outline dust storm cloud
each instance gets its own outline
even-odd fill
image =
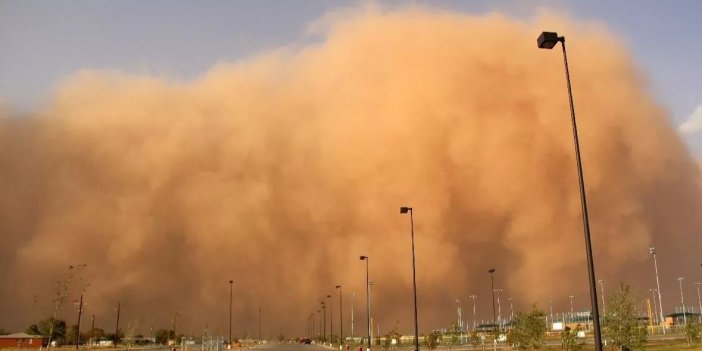
[[[490,319],[488,268],[497,267],[497,284],[521,309],[536,301],[544,308],[552,295],[558,309],[572,293],[586,306],[587,284],[576,173],[561,53],[536,49],[535,39],[542,29],[555,30],[567,35],[589,200],[598,277],[613,285],[623,280],[645,289],[652,282],[647,247],[658,246],[665,289],[672,291],[675,276],[698,273],[691,249],[700,247],[702,201],[697,168],[624,47],[600,26],[542,18],[529,23],[494,14],[483,16],[456,15],[433,10],[409,9],[336,18],[319,43],[282,48],[237,62],[217,64],[196,81],[174,83],[162,78],[101,71],[79,72],[57,87],[52,99],[31,116],[0,116],[0,262],[1,326],[23,329],[42,314],[31,296],[48,301],[51,283],[69,264],[86,263],[88,313],[109,331],[117,301],[123,302],[125,320],[165,328],[173,312],[181,313],[182,330],[199,336],[206,323],[223,335],[227,327],[229,278],[234,280],[234,333],[256,335],[258,307],[264,309],[264,333],[302,335],[307,316],[318,309],[322,295],[333,294],[337,312],[335,285],[343,284],[345,316],[349,316],[349,293],[356,292],[356,333],[364,329],[364,268],[357,256],[369,254],[374,315],[383,333],[398,323],[400,330],[411,331],[411,266],[408,218],[399,214],[399,206],[414,206],[415,214],[421,330],[439,327],[454,319],[454,299],[478,293],[478,319]],[[74,308],[65,307],[61,315],[73,322]]]

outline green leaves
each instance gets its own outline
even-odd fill
[[[638,298],[631,291],[629,285],[622,283],[619,290],[609,297],[607,304],[607,313],[604,317],[602,324],[603,331],[605,338],[621,349],[626,348],[632,350],[643,350],[647,339],[647,331],[646,327],[639,319],[637,306]]]
[[[513,327],[509,333],[508,338],[509,342],[517,348],[521,350],[532,349],[540,349],[544,344],[546,329],[545,313],[537,308],[534,304],[530,312],[518,312],[513,322]]]

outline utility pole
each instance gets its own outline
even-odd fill
[[[121,306],[121,302],[118,302],[117,310],[116,325],[115,334],[115,338],[113,347],[116,347],[118,342],[119,342],[119,323]]]
[[[473,319],[472,323],[473,325],[472,330],[475,331],[476,327],[476,301],[477,295],[473,294],[469,296],[472,300],[473,304]]]
[[[80,329],[81,319],[83,308],[83,294],[81,294],[80,297],[78,312],[78,318],[76,332],[76,341],[75,345],[76,351],[79,347],[80,339]]]

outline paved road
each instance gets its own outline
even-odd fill
[[[264,351],[330,351],[331,349],[324,347],[316,345],[310,345],[295,343],[267,343],[265,344],[260,344],[253,347],[249,350]]]

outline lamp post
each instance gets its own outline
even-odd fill
[[[418,332],[417,294],[416,282],[415,253],[414,235],[413,218],[413,207],[400,207],[400,214],[405,214],[409,212],[410,216],[411,228],[411,236],[412,258],[413,286],[414,294],[414,313],[415,335],[415,351],[419,351]]]
[[[339,304],[340,324],[339,341],[340,345],[342,345],[344,341],[343,336],[343,317],[342,290],[342,286],[340,285],[336,285],[336,288],[339,289]]]
[[[326,296],[329,300],[330,314],[330,343],[333,343],[333,302],[331,298],[332,297],[330,294]]]
[[[682,285],[682,281],[684,280],[684,277],[679,277],[678,279],[680,287],[681,299],[681,301],[683,312],[684,325],[688,324],[687,323],[686,318],[686,308],[684,302],[684,297]]]
[[[322,322],[323,330],[322,334],[323,338],[323,342],[325,343],[327,339],[326,338],[326,305],[324,301],[321,301],[322,311]]]
[[[368,339],[367,346],[367,351],[371,351],[371,340],[370,336],[371,332],[370,317],[370,295],[369,272],[369,256],[360,256],[360,260],[364,260],[366,263],[366,276],[367,298],[367,330],[368,334],[367,335]]]
[[[601,279],[597,281],[600,285],[601,291],[602,307],[603,315],[606,315],[605,292],[604,294],[604,284],[603,286],[604,281]],[[654,306],[655,308],[655,304],[654,302]]]
[[[351,307],[351,338],[354,339],[355,337],[355,333],[354,326],[355,322],[354,315],[354,302],[356,298],[356,296],[355,292],[351,294],[350,293]]]
[[[655,324],[658,324],[658,317],[657,308],[656,293],[657,289],[650,289],[648,290],[652,293],[654,309],[654,313],[655,319],[654,317]]]
[[[473,294],[469,296],[472,299],[473,303],[473,322],[472,320],[473,327],[473,331],[475,330],[476,326],[476,301],[477,295]]]
[[[583,173],[576,119],[568,64],[565,43],[565,36],[559,36],[554,32],[542,32],[537,41],[538,47],[544,49],[552,49],[559,42],[561,43],[563,54],[568,93],[571,117],[573,137],[581,201],[581,207],[588,268],[589,284],[591,299],[591,306],[593,313],[593,323],[595,347],[596,351],[602,351],[602,347],[600,323],[594,266],[591,242],[588,212],[585,189],[585,185]]]
[[[262,341],[262,335],[261,322],[261,318],[262,310],[260,307],[258,310],[258,340],[260,344]]]
[[[490,273],[491,283],[492,300],[493,318],[493,327],[495,334],[495,338],[493,343],[494,345],[494,350],[498,349],[497,348],[497,336],[499,333],[499,326],[497,323],[495,300],[494,277],[495,270],[496,269],[493,268],[489,269],[488,273]]]
[[[702,321],[702,297],[700,294],[700,285],[702,285],[702,283],[697,282],[695,283],[696,287],[698,296],[699,309],[699,313],[698,315],[699,317],[701,323]]]
[[[455,302],[457,306],[457,324],[458,326],[461,330],[462,332],[463,328],[462,315],[461,300],[457,298],[456,300],[455,298]]]
[[[574,318],[574,314],[573,301],[574,296],[572,295],[569,296],[570,302],[570,322],[572,323]]]
[[[663,315],[662,298],[662,293],[660,287],[658,270],[657,266],[656,247],[649,247],[649,254],[653,256],[654,262],[655,274],[658,293],[659,312],[660,316],[660,322],[663,323],[663,332],[665,335],[666,331],[665,320]]]
[[[514,318],[513,302],[511,301],[514,300],[510,297],[509,296],[508,300],[510,303],[510,308],[511,312],[510,317],[510,322],[512,322]]]
[[[228,344],[231,345],[232,341],[232,311],[233,291],[233,280],[229,280],[230,287],[230,291],[229,312],[229,335]]]
[[[119,339],[119,323],[121,308],[121,303],[122,302],[118,301],[118,305],[116,311],[117,312],[116,319],[115,336],[114,343],[113,347],[116,347],[118,343]],[[174,323],[174,335],[175,333],[175,321]],[[174,344],[175,342],[175,336],[174,338]]]
[[[548,328],[551,329],[553,328],[554,319],[553,318],[553,311],[552,296],[549,296],[549,310],[550,312],[551,326]]]
[[[497,316],[498,324],[499,328],[501,328],[503,323],[502,324],[501,312],[500,293],[504,290],[500,289],[495,289],[494,292],[496,293],[497,297],[498,317]]]

